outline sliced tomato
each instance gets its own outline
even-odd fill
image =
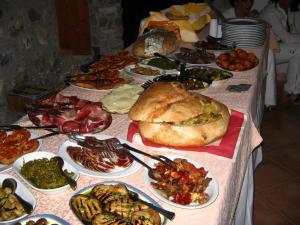
[[[0,143],[4,141],[6,139],[7,135],[6,131],[0,131]]]
[[[197,169],[197,171],[202,175],[200,176],[205,177],[207,173],[207,171],[204,171],[206,170],[202,167]]]
[[[173,196],[174,200],[174,202],[184,205],[187,205],[191,203],[191,194],[187,192],[179,192],[177,193]]]
[[[30,136],[31,136],[30,132],[26,129],[20,129],[13,131],[12,134],[8,135],[6,139],[5,138],[5,143],[14,143],[23,142],[29,140]]]
[[[0,163],[6,164],[10,164],[14,162],[16,158],[20,157],[22,154],[22,153],[15,145],[11,144],[3,146],[4,148],[1,149],[0,154]]]
[[[22,153],[27,153],[35,151],[39,146],[39,142],[37,140],[31,139],[33,140],[30,140],[26,142],[21,145]]]
[[[178,184],[183,185],[184,185],[190,182],[190,180],[188,176],[184,176],[180,177],[180,178],[178,182]]]

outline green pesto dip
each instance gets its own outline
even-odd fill
[[[37,159],[26,162],[21,168],[20,172],[22,176],[23,176],[32,184],[36,187],[38,188],[45,189],[52,189],[61,187],[67,184],[68,184],[65,177],[61,174],[60,168],[58,162],[55,160],[43,158],[44,159]],[[73,177],[75,173],[71,172],[65,171],[69,177]]]

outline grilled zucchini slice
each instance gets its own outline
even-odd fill
[[[96,215],[102,212],[102,210],[98,200],[92,197],[85,195],[80,194],[72,197],[71,201],[71,205],[73,210],[78,217],[83,221],[91,222],[92,218]]]

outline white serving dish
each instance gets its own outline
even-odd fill
[[[14,171],[32,188],[36,190],[45,194],[56,194],[64,192],[71,187],[68,184],[58,188],[50,189],[44,189],[38,188],[31,183],[24,177],[21,175],[20,171],[22,166],[27,162],[32,160],[45,158],[49,159],[54,157],[58,155],[56,155],[50,152],[35,152],[24,155],[16,160],[13,166]],[[64,160],[64,163],[63,170],[67,169],[69,172],[73,172],[75,174],[73,178],[77,181],[79,177],[79,173],[77,169]]]
[[[10,178],[14,179],[17,183],[17,187],[15,192],[26,201],[30,203],[33,207],[33,210],[36,206],[36,200],[29,190],[27,189],[25,185],[22,184],[19,180],[12,176],[8,174],[0,174],[0,181],[1,185],[4,179]],[[13,220],[5,221],[0,221],[0,224],[3,225],[11,225],[18,221],[19,220],[28,216],[29,215],[25,213],[25,214]]]
[[[209,196],[209,201],[204,204],[192,203],[188,205],[184,205],[178,204],[166,198],[157,190],[152,187],[151,182],[154,181],[148,175],[148,170],[145,170],[145,180],[146,186],[148,186],[150,190],[156,197],[165,202],[169,204],[180,208],[189,209],[198,209],[203,208],[213,203],[217,197],[219,192],[218,184],[217,180],[213,175],[208,169],[204,167],[204,169],[208,172],[206,176],[212,179],[209,184],[209,185],[205,191]],[[194,160],[186,157],[172,154],[167,154],[169,155],[163,155],[165,156],[172,160],[179,158],[185,159],[189,162],[196,166],[197,168],[202,167],[203,167],[201,164]],[[154,165],[158,162],[155,160],[151,160],[147,163],[150,167],[154,168]]]
[[[146,65],[141,65],[137,64],[135,65],[129,65],[124,68],[125,72],[135,77],[145,80],[152,80],[154,78],[165,74],[165,71],[159,68],[151,66],[144,64]],[[149,68],[153,70],[159,71],[159,75],[149,75],[133,72],[132,69],[133,69],[138,66]]]
[[[110,172],[103,172],[91,170],[74,161],[69,155],[67,152],[67,147],[70,146],[79,146],[78,144],[72,141],[68,140],[62,144],[59,150],[59,155],[63,158],[70,164],[83,174],[94,177],[105,178],[118,178],[125,177],[131,175],[137,171],[141,168],[140,164],[134,160],[130,166],[126,168],[117,168],[113,170]],[[89,136],[93,136],[100,140],[111,138],[113,137],[111,136],[100,134],[95,134],[93,135],[87,135]],[[130,152],[138,158],[143,161],[144,159],[145,158],[141,155],[134,152]],[[121,143],[125,143],[135,148],[136,148],[133,144],[129,142],[122,139],[119,139]]]

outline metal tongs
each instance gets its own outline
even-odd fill
[[[125,143],[121,143],[117,138],[111,138],[102,140],[95,139],[98,144],[102,146],[104,146],[109,150],[107,151],[112,152],[116,150],[119,151],[123,151],[135,160],[148,168],[149,166],[142,161],[130,152],[131,151],[138,153],[158,161],[164,164],[169,168],[173,167],[174,162],[168,158],[162,155],[152,155],[145,152],[137,149]],[[87,137],[74,134],[68,134],[69,138],[72,140],[76,141],[79,145],[87,139],[85,138]]]
[[[24,126],[12,124],[13,125],[0,125],[0,130],[5,131],[10,131],[22,129],[49,129],[55,128],[57,127],[53,125],[49,126]]]

